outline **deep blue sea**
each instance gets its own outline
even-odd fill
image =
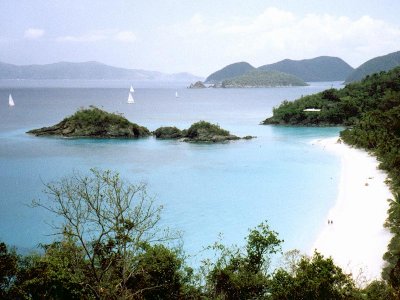
[[[0,240],[23,249],[29,249],[41,242],[50,242],[52,231],[48,224],[53,218],[47,211],[27,206],[33,199],[44,198],[43,183],[58,179],[77,170],[86,171],[93,167],[121,172],[124,178],[134,183],[147,182],[149,194],[154,196],[159,204],[164,206],[161,224],[184,232],[184,249],[191,255],[216,241],[219,233],[223,234],[225,243],[242,245],[249,229],[266,220],[285,242],[284,250],[296,248],[305,251],[309,249],[337,195],[339,168],[338,158],[311,144],[311,140],[338,135],[340,128],[303,128],[264,126],[258,124],[272,113],[272,108],[284,100],[291,100],[335,86],[340,87],[337,83],[313,83],[306,87],[251,89],[188,89],[182,86],[135,86],[135,105],[126,104],[129,88],[128,83],[102,82],[79,83],[64,82],[52,84],[41,82],[0,81]],[[183,129],[202,119],[215,123],[239,136],[252,135],[257,139],[219,144],[194,144],[150,138],[131,140],[70,139],[35,137],[26,134],[26,130],[55,124],[78,109],[93,105],[111,112],[120,112],[131,121],[154,130],[158,127],[172,125]],[[11,92],[16,105],[10,109],[7,104]],[[180,98],[174,97],[177,90]]]

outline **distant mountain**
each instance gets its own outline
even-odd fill
[[[255,69],[257,70],[252,70],[242,75],[227,79],[223,81],[221,87],[230,88],[242,88],[265,87],[288,86],[303,86],[307,85],[304,81],[293,75],[285,73],[274,71],[264,71]]]
[[[238,62],[229,65],[213,73],[206,78],[205,83],[219,83],[223,81],[224,80],[228,79],[245,74],[247,72],[255,69],[256,68],[246,62]]]
[[[312,59],[296,60],[285,59],[276,63],[265,65],[257,68],[261,70],[272,70],[291,74],[296,76],[307,82],[318,81],[344,81],[347,77],[354,69],[344,61],[337,57],[321,56]]]
[[[90,62],[77,63],[67,62],[63,62],[41,65],[25,65],[21,66],[10,64],[0,62],[0,79],[73,79],[96,80],[135,80],[164,81],[177,81],[190,82],[200,80],[202,79],[200,77],[187,73],[167,74],[155,71],[151,71],[121,68],[110,66],[97,62],[92,61]]]
[[[365,77],[370,74],[377,73],[383,71],[388,71],[400,65],[400,51],[392,53],[386,55],[377,57],[367,61],[353,71],[346,79],[346,83],[357,81],[361,81]]]

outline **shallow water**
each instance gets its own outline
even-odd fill
[[[46,223],[54,218],[43,210],[30,208],[26,205],[34,198],[43,198],[43,183],[70,174],[75,170],[87,171],[91,167],[118,171],[125,178],[133,182],[143,181],[147,183],[150,194],[155,196],[158,203],[164,206],[162,224],[184,232],[184,247],[187,252],[193,254],[215,241],[219,233],[223,233],[226,243],[242,244],[247,230],[266,219],[285,241],[284,249],[296,248],[306,251],[311,245],[336,197],[339,171],[338,158],[310,144],[313,139],[335,136],[339,132],[339,128],[303,128],[264,126],[258,124],[272,113],[272,108],[284,100],[290,100],[331,87],[331,83],[320,83],[305,87],[259,89],[212,89],[192,90],[184,88],[135,88],[135,105],[126,104],[128,88],[100,87],[80,88],[40,87],[8,87],[3,81],[0,91],[0,239],[22,248],[30,248],[40,242],[51,241],[51,229]],[[123,113],[129,120],[154,130],[160,126],[174,125],[182,129],[199,120],[205,120],[215,123],[237,135],[252,135],[258,138],[248,141],[237,141],[225,144],[191,144],[175,141],[160,141],[150,138],[135,140],[122,140],[39,138],[24,134],[30,129],[54,124],[80,107],[86,107],[92,104],[108,111]],[[8,93],[12,93],[16,106],[12,108],[7,107]],[[174,97],[176,89],[181,97]]]

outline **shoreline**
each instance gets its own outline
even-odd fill
[[[326,217],[326,222],[319,233],[310,251],[310,255],[316,250],[327,257],[331,256],[336,264],[342,268],[346,273],[351,273],[354,279],[362,283],[381,278],[381,270],[384,262],[382,256],[386,251],[391,235],[383,226],[387,216],[387,211],[389,207],[387,199],[392,198],[392,194],[385,182],[387,175],[383,171],[378,169],[378,160],[363,150],[354,148],[344,143],[337,143],[339,137],[316,140],[313,144],[340,157],[341,162],[339,187],[337,198],[333,206],[329,211]],[[328,224],[328,220],[333,222]]]

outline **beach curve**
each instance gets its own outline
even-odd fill
[[[326,256],[331,256],[336,264],[342,268],[346,273],[351,273],[355,279],[361,275],[365,282],[380,278],[384,261],[382,257],[386,251],[391,235],[383,226],[387,216],[387,211],[389,207],[387,199],[393,198],[390,190],[385,182],[387,177],[385,173],[378,169],[378,160],[363,150],[353,148],[339,141],[339,137],[316,140],[312,143],[340,157],[341,163],[339,190],[334,207],[329,210],[326,220],[311,249],[310,254],[316,250]]]

